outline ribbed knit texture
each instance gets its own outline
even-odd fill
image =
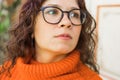
[[[18,58],[17,61],[17,62],[13,69],[12,67],[11,74],[12,76],[10,77],[6,76],[6,74],[5,73],[1,75],[0,76],[0,80],[103,80],[98,76],[99,75],[90,69],[80,61],[80,53],[76,51],[75,51],[71,53],[70,54],[70,55],[60,61],[51,63],[40,63],[36,61],[32,60],[30,64],[25,64],[22,58]]]

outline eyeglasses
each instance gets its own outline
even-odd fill
[[[86,19],[86,15],[85,12],[80,11],[80,9],[73,9],[69,11],[64,11],[57,7],[49,6],[45,7],[41,7],[40,10],[41,12],[42,10],[43,17],[46,22],[52,24],[58,24],[62,19],[64,15],[64,13],[65,13],[69,14],[67,15],[69,20],[71,21],[72,25],[78,26],[84,23]]]

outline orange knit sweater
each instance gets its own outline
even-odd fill
[[[6,75],[4,72],[1,76],[0,74],[0,80],[102,80],[97,73],[96,73],[90,69],[85,65],[80,62],[80,57],[79,52],[76,51],[72,53],[64,59],[60,61],[51,63],[43,64],[45,63],[40,63],[36,61],[32,60],[30,64],[26,64],[24,63],[22,58],[18,58],[16,63],[14,67],[12,68],[11,73],[11,77],[6,76]]]

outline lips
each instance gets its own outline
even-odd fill
[[[65,40],[72,39],[71,35],[67,34],[61,34],[54,37],[59,38]]]

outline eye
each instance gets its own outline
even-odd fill
[[[70,12],[70,17],[79,18],[80,17],[78,13],[72,12],[71,14]]]
[[[80,18],[80,13],[78,12],[71,12],[70,15],[71,18]]]
[[[59,11],[56,9],[46,9],[45,14],[52,15],[57,15]]]

